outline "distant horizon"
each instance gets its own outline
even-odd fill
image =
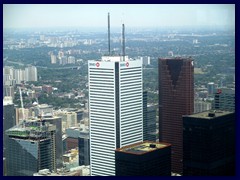
[[[196,27],[188,26],[174,26],[150,27],[142,27],[144,26],[138,27],[140,26],[133,27],[129,27],[125,25],[125,28],[126,32],[146,31],[220,31],[231,32],[235,32],[235,28],[225,28],[227,27],[222,25],[214,26],[194,26]],[[13,28],[11,27],[3,28],[3,30],[8,31],[56,31],[78,31],[83,32],[88,31],[89,33],[93,32],[102,33],[107,33],[107,26],[97,27],[84,27],[78,26],[68,27],[61,26],[57,27],[17,27]],[[122,29],[121,25],[118,27],[111,27],[111,33],[121,33]]]
[[[58,28],[107,28],[107,13],[110,12],[110,20],[112,29],[119,27],[121,30],[121,24],[125,24],[127,28],[163,28],[168,27],[172,28],[177,27],[190,27],[194,28],[203,27],[207,27],[211,28],[218,27],[223,27],[227,29],[235,29],[235,4],[143,4],[74,4],[76,5],[68,4],[3,4],[3,29],[15,28],[17,29],[42,28],[51,28],[49,29]]]

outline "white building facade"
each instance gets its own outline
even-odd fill
[[[91,176],[115,176],[115,149],[138,142],[143,141],[143,122],[142,87],[142,60],[137,60],[129,61],[126,55],[123,62],[123,57],[105,57],[100,61],[88,61],[89,89],[89,108],[90,130],[90,154]]]

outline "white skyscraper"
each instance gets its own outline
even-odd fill
[[[19,69],[15,69],[14,77],[16,81],[17,84],[21,84],[21,82],[25,80],[25,70]]]
[[[88,61],[89,89],[89,108],[90,130],[90,155],[91,175],[96,176],[104,176],[106,175],[115,176],[115,149],[124,146],[143,141],[143,128],[142,81],[142,60],[129,60],[127,56],[123,57],[124,56],[104,56],[101,61]]]

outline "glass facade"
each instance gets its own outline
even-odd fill
[[[9,137],[9,141],[7,147],[6,158],[7,172],[7,176],[31,176],[35,173],[42,169],[56,170],[56,136],[55,138],[56,130],[56,126],[51,125],[47,123],[39,121],[35,121],[33,122],[24,122],[6,131],[7,136]]]

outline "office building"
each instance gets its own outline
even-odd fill
[[[218,110],[235,111],[235,89],[225,88],[221,88],[223,89],[218,89],[216,93],[214,95],[214,109]]]
[[[6,130],[11,128],[16,125],[16,121],[15,114],[14,105],[11,97],[7,96],[5,96],[3,100],[3,132],[7,131]],[[6,147],[7,149],[8,140],[9,140],[8,136],[5,135],[5,133],[3,133],[3,148],[4,158],[7,150]]]
[[[55,126],[43,121],[26,121],[5,131],[6,135],[9,137],[8,150],[6,154],[7,166],[7,176],[31,176],[35,173],[42,169],[50,169],[51,171],[56,170],[56,140],[55,142],[56,127]]]
[[[183,141],[182,138],[183,132],[182,130],[183,126],[182,119],[182,115],[191,115],[194,111],[194,90],[193,86],[194,80],[193,71],[194,73],[193,60],[190,58],[184,58],[162,59],[160,57],[158,67],[159,65],[159,141],[170,143],[172,146],[172,172],[175,173],[182,174],[182,145]]]
[[[147,120],[147,95],[148,95],[147,91],[144,91],[143,94],[143,141],[149,140],[148,139],[148,135]]]
[[[62,132],[62,119],[61,117],[53,116],[48,116],[44,115],[46,116],[41,117],[43,121],[47,122],[55,126],[56,126],[56,133],[55,137],[56,145],[56,166],[57,168],[61,168],[62,166],[62,161],[63,149]]]
[[[115,154],[116,162],[115,160],[116,166],[116,176],[171,176],[171,145],[167,143],[157,142],[145,141],[147,142],[143,142],[137,143],[120,148],[116,149]]]
[[[83,165],[88,166],[86,165],[90,165],[90,146],[89,131],[81,131],[78,138],[78,142],[79,156],[79,166]]]
[[[143,94],[143,141],[151,141],[155,142],[156,140],[156,107],[152,105],[148,105],[147,102],[147,91],[144,91]]]
[[[66,112],[65,114],[64,112],[63,118],[66,123],[66,128],[75,127],[77,127],[77,113],[75,112]]]
[[[186,116],[183,116],[183,176],[220,176],[235,175],[235,161],[236,155],[235,148],[236,150],[235,131],[236,126],[235,117],[235,113],[227,111],[216,111],[209,111]]]
[[[207,84],[208,94],[209,95],[213,95],[215,91],[215,83],[214,82],[210,82]]]
[[[90,131],[90,153],[91,175],[106,175],[115,176],[115,149],[138,142],[142,142],[143,138],[143,110],[142,73],[142,60],[129,60],[127,56],[103,56],[101,61],[88,61],[89,89],[89,109]]]
[[[71,128],[67,128],[65,132],[66,132],[66,137],[67,135],[66,142],[66,150],[68,151],[72,149],[77,148],[79,145],[78,139],[80,135],[80,128],[76,127],[69,127]]]
[[[157,115],[156,109],[157,107],[153,105],[148,105],[147,108],[147,138],[146,140],[155,142],[156,140],[156,113]]]

